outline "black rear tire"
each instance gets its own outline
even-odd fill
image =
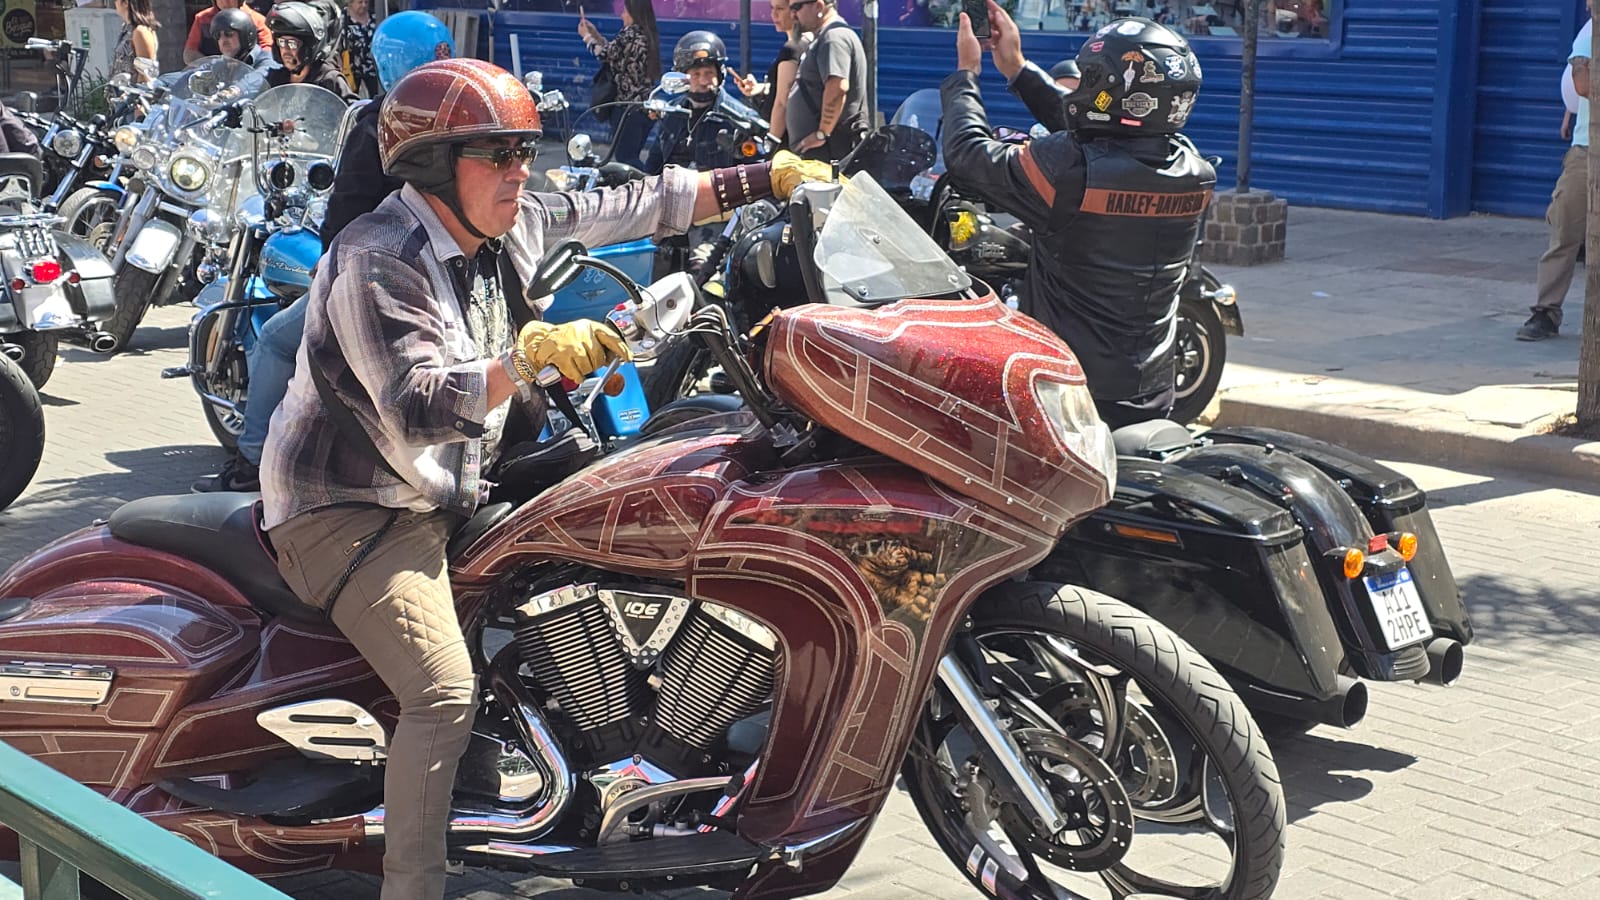
[[[1221,675],[1197,651],[1160,623],[1115,599],[1085,589],[1054,584],[1009,582],[992,589],[973,608],[972,634],[982,645],[985,634],[1002,641],[1013,635],[1061,639],[1094,663],[1112,666],[1130,678],[1171,733],[1186,734],[1194,749],[1205,753],[1205,785],[1217,778],[1229,801],[1235,845],[1226,881],[1210,888],[1184,886],[1181,896],[1225,900],[1264,900],[1272,895],[1282,867],[1287,813],[1277,770],[1267,743],[1242,702]],[[944,852],[985,893],[981,868],[970,863],[979,850],[964,808],[954,805],[939,779],[947,773],[936,757],[942,739],[932,702],[924,711],[904,768],[905,782],[917,809]],[[1031,881],[1008,885],[1019,896],[1049,897]],[[1127,876],[1117,866],[1097,872],[1105,880]],[[1117,775],[1133,780],[1140,774],[1122,767]],[[1005,864],[1000,865],[1000,878],[1007,878]]]
[[[1227,341],[1223,323],[1210,300],[1185,297],[1179,304],[1176,342],[1177,366],[1175,403],[1169,418],[1183,424],[1192,423],[1203,414],[1216,394],[1227,358]],[[1216,285],[1207,285],[1208,289],[1214,289]]]
[[[114,337],[116,342],[113,352],[119,352],[129,347],[135,330],[145,316],[153,301],[153,295],[161,275],[147,272],[125,262],[113,278],[113,291],[115,299],[115,310],[110,318],[101,323],[102,330]]]
[[[22,369],[8,358],[0,354],[0,462],[0,509],[4,509],[22,493],[38,469],[45,445],[45,428],[39,395]]]
[[[17,364],[24,372],[35,389],[42,390],[53,373],[57,363],[59,336],[53,332],[26,331],[0,336],[0,342],[12,343],[24,348],[24,358]]]

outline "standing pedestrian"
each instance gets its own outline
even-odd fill
[[[866,58],[862,42],[837,11],[837,0],[791,0],[790,8],[801,28],[815,37],[800,61],[797,78],[788,98],[786,133],[790,146],[805,159],[839,160],[858,144],[869,128],[865,104]]]
[[[378,23],[371,10],[370,0],[350,0],[341,17],[341,35],[344,69],[353,89],[363,92],[367,98],[377,97],[383,91],[371,49],[372,40]]]
[[[1585,239],[1588,210],[1588,158],[1590,103],[1588,99],[1592,34],[1592,22],[1582,29],[1574,40],[1569,55],[1572,88],[1578,96],[1576,121],[1572,129],[1571,144],[1565,155],[1546,215],[1549,237],[1547,250],[1539,260],[1537,279],[1537,298],[1530,317],[1516,333],[1517,340],[1538,341],[1556,337],[1562,321],[1562,306],[1573,279],[1579,250]]]
[[[609,102],[640,102],[647,99],[662,75],[659,34],[651,0],[625,0],[622,15],[623,28],[609,42],[600,33],[598,27],[588,20],[580,5],[579,34],[595,57],[610,70],[617,93]],[[636,166],[641,164],[642,149],[652,124],[649,118],[634,108],[625,110],[617,123],[613,143],[613,158]]]
[[[735,81],[741,92],[750,98],[755,108],[770,124],[769,135],[782,146],[784,144],[788,98],[797,74],[800,60],[808,46],[810,38],[798,28],[789,0],[770,0],[770,15],[774,28],[788,38],[771,65],[764,81],[757,81],[752,75],[735,73]]]
[[[125,23],[112,53],[111,74],[126,73],[137,83],[149,82],[160,72],[157,57],[159,42],[157,31],[159,24],[153,12],[151,0],[114,0],[115,10]],[[144,60],[143,66],[135,63]]]

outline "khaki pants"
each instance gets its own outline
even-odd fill
[[[446,563],[446,544],[459,518],[449,513],[401,513],[356,569],[333,604],[332,621],[367,660],[397,700],[401,712],[386,764],[383,900],[438,900],[444,893],[447,824],[458,760],[468,743],[476,707],[476,690],[470,659],[454,609]],[[291,588],[305,601],[321,609],[356,554],[396,511],[375,506],[348,504],[303,513],[271,529],[270,536],[279,556],[279,570]]]
[[[1585,240],[1587,213],[1587,147],[1573,146],[1567,152],[1546,214],[1550,243],[1538,264],[1536,311],[1544,311],[1559,328],[1562,320],[1562,305],[1572,282],[1578,250]],[[1600,260],[1590,261],[1589,265],[1600,265]]]

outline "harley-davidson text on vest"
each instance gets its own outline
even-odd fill
[[[1154,137],[1131,140],[1095,140],[1082,145],[1086,170],[1083,197],[1074,210],[1070,197],[1057,197],[1052,233],[1041,251],[1054,254],[1063,296],[1039,296],[1031,299],[1050,306],[1048,322],[1068,341],[1082,362],[1092,393],[1101,400],[1121,400],[1153,394],[1170,387],[1175,377],[1173,347],[1178,296],[1215,184],[1215,172],[1183,136]]]

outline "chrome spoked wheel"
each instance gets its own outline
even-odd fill
[[[976,884],[999,896],[1124,898],[1137,894],[1227,900],[1270,897],[1281,863],[1284,822],[1282,796],[1269,752],[1237,697],[1198,655],[1154,621],[1111,599],[1066,587],[1042,596],[1036,585],[1017,585],[1011,604],[979,602],[972,631],[991,690],[1037,781],[1046,787],[1069,828],[1058,834],[1043,834],[1022,799],[955,710],[936,696],[925,710],[905,771],[908,789],[939,843]]]

